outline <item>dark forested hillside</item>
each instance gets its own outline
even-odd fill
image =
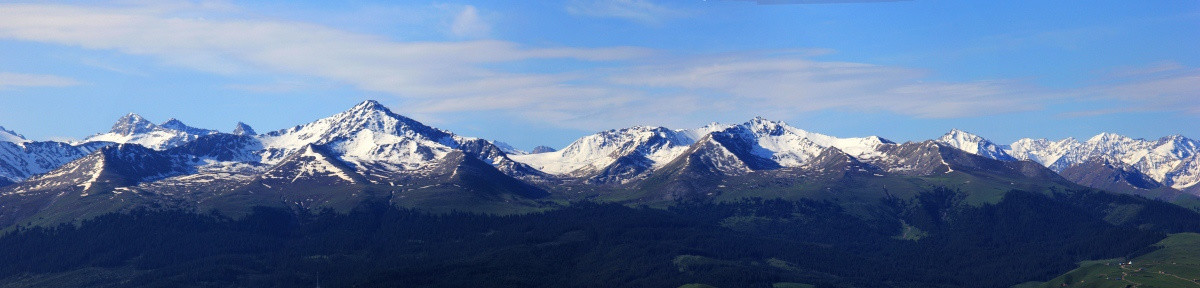
[[[1200,217],[1189,210],[1132,197],[1076,190],[1049,195],[1013,191],[997,204],[974,206],[960,204],[963,192],[937,188],[910,200],[889,199],[864,212],[853,213],[833,202],[750,199],[731,203],[678,203],[668,209],[637,208],[613,204],[575,203],[563,209],[526,215],[430,214],[377,203],[364,204],[347,214],[328,212],[312,214],[262,208],[244,218],[234,220],[215,213],[196,214],[174,211],[140,211],[102,216],[75,226],[20,228],[0,238],[0,278],[10,286],[36,286],[40,283],[56,283],[60,286],[158,287],[191,286],[364,287],[483,287],[675,287],[693,282],[722,287],[768,287],[777,283],[804,283],[824,287],[1003,287],[1028,281],[1047,280],[1073,268],[1077,261],[1128,256],[1145,251],[1169,232],[1200,231]],[[1129,210],[1114,217],[1113,209]]]

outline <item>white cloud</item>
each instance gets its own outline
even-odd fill
[[[536,48],[505,41],[485,40],[450,42],[403,42],[306,23],[243,18],[182,16],[167,8],[2,4],[0,14],[0,38],[67,45],[151,57],[171,65],[233,75],[283,74],[275,79],[322,79],[331,85],[347,84],[365,91],[382,92],[404,100],[402,112],[433,116],[476,111],[501,112],[563,127],[602,129],[635,124],[655,124],[685,127],[714,120],[714,115],[765,116],[785,119],[799,112],[827,109],[849,109],[890,112],[918,117],[965,117],[1038,109],[1045,103],[1046,92],[1017,81],[933,82],[926,71],[853,62],[814,61],[810,58],[829,51],[790,51],[786,53],[750,53],[669,57],[646,58],[663,53],[636,47],[577,48],[573,47]],[[559,73],[526,73],[498,69],[493,65],[538,59],[570,59],[580,61],[619,61],[605,69],[568,71]],[[458,20],[451,30],[468,34],[487,30],[474,7],[457,10]],[[260,84],[238,83],[225,87],[267,93],[305,89],[309,83],[285,82]],[[655,11],[657,5],[641,1],[615,1],[616,7],[635,7],[634,11]],[[628,19],[675,13],[670,11],[644,14],[600,9]]]
[[[620,18],[645,23],[657,23],[666,19],[682,17],[689,14],[681,10],[675,9],[651,2],[647,0],[572,0],[566,7],[567,12],[571,14],[591,17],[608,18]]]
[[[454,35],[459,37],[476,38],[485,37],[490,31],[490,27],[479,15],[477,9],[473,6],[467,5],[462,10],[454,19],[451,30]]]
[[[74,86],[80,83],[73,79],[54,75],[34,74],[27,74],[4,72],[0,72],[0,89],[15,87],[55,87]]]
[[[165,63],[219,73],[234,74],[249,71],[262,71],[320,77],[351,84],[365,90],[390,93],[403,97],[451,97],[470,94],[490,93],[534,86],[555,86],[561,77],[550,75],[533,75],[508,73],[481,68],[482,64],[549,58],[561,58],[597,61],[624,59],[646,55],[649,50],[629,47],[589,48],[526,48],[514,43],[501,41],[434,42],[394,42],[370,35],[357,34],[305,23],[238,19],[217,20],[173,17],[168,11],[157,9],[7,4],[0,8],[0,38],[73,45],[89,49],[115,50],[130,54],[156,57]]]
[[[1098,110],[1075,112],[1068,114],[1074,116],[1087,116],[1131,112],[1158,111],[1177,111],[1196,114],[1200,114],[1200,69],[1187,67],[1175,62],[1165,62],[1146,67],[1123,69],[1109,73],[1101,82],[1073,91],[1079,100],[1086,101],[1101,102],[1110,107]]]
[[[982,81],[959,83],[937,82],[923,82],[926,73],[918,70],[848,62],[820,62],[794,56],[751,55],[710,59],[708,58],[642,67],[628,74],[614,76],[610,80],[619,84],[683,89],[695,94],[716,93],[730,96],[732,101],[764,113],[782,114],[835,108],[874,111],[884,111],[913,116],[935,118],[960,117],[1039,109],[1042,95],[1031,93],[1020,83],[1012,81]]]

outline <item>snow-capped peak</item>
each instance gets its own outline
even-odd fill
[[[1104,132],[1092,137],[1085,142],[1092,143],[1101,143],[1105,142],[1109,143],[1118,142],[1126,142],[1135,141],[1132,138],[1122,135],[1106,132]]]
[[[5,129],[4,127],[0,126],[0,142],[6,142],[19,143],[17,144],[30,142],[32,141],[28,140],[22,135],[10,130]]]
[[[1178,135],[1167,136],[1153,141],[1133,138],[1113,133],[1101,133],[1082,143],[1071,138],[1055,141],[1022,139],[1013,144],[1010,151],[1019,158],[1034,160],[1056,171],[1061,171],[1073,165],[1097,159],[1103,159],[1111,165],[1121,164],[1130,166],[1161,183],[1179,189],[1184,189],[1200,183],[1200,168],[1200,142]]]
[[[1171,154],[1178,158],[1187,158],[1192,156],[1195,152],[1200,151],[1200,145],[1197,141],[1177,134],[1160,138],[1155,145],[1155,151],[1162,154]]]
[[[217,131],[213,130],[198,128],[189,126],[185,124],[181,121],[174,118],[170,118],[169,120],[158,126],[159,127],[183,132],[194,135],[205,135],[217,133]]]
[[[360,131],[366,130],[396,136],[414,137],[425,138],[432,141],[447,143],[452,140],[450,133],[420,123],[414,120],[394,113],[374,100],[367,100],[346,111],[316,121],[311,123],[269,133],[264,136],[270,140],[269,146],[283,146],[299,148],[310,143],[322,144],[342,138],[354,137]]]
[[[781,135],[784,131],[784,127],[788,125],[781,121],[772,121],[760,116],[757,116],[744,124],[744,125],[760,134],[775,135]]]
[[[529,154],[535,154],[553,152],[557,151],[557,149],[551,147],[545,146],[537,146],[532,150],[531,150]]]
[[[238,122],[235,127],[235,128],[232,132],[232,134],[238,135],[253,136],[257,134],[253,128],[246,124],[242,122]]]
[[[511,155],[519,155],[528,154],[530,153],[516,148],[509,144],[508,143],[496,140],[488,141],[498,148],[506,154]]]
[[[545,172],[553,174],[587,175],[609,166],[622,157],[637,156],[644,157],[647,164],[656,169],[686,153],[688,148],[707,135],[713,135],[717,138],[749,144],[749,153],[776,162],[783,166],[798,167],[827,147],[835,147],[856,157],[869,158],[880,156],[876,146],[892,142],[879,137],[838,138],[806,131],[792,127],[781,121],[772,121],[760,116],[741,124],[733,125],[713,123],[698,129],[674,130],[661,127],[643,126],[605,131],[581,138],[560,151],[527,155],[513,156],[514,160],[526,163]]]
[[[110,129],[110,133],[125,136],[130,136],[136,134],[148,133],[159,127],[136,113],[129,113],[119,119]]]
[[[654,126],[637,126],[629,128],[609,130],[582,137],[561,150],[552,152],[512,156],[514,160],[528,164],[544,172],[555,174],[572,174],[585,175],[599,171],[613,164],[620,158],[628,156],[638,156],[646,158],[654,168],[660,167],[685,152],[695,140],[685,132]]]
[[[741,124],[716,133],[738,133],[756,145],[751,152],[763,158],[770,159],[785,167],[799,167],[813,157],[818,156],[826,147],[834,147],[852,156],[864,159],[878,157],[877,146],[891,142],[876,136],[853,138],[839,138],[812,132],[793,127],[782,121],[774,121],[761,117],[757,117]]]
[[[1017,159],[1006,153],[1002,147],[980,136],[957,129],[952,130],[936,140],[936,141],[963,151],[968,153],[999,160],[1008,161],[1013,161]]]
[[[182,131],[188,128],[193,128],[188,126],[181,121],[175,118],[171,118],[159,125],[164,128],[178,130]]]
[[[348,110],[307,124],[259,135],[264,147],[268,150],[263,156],[263,163],[273,163],[309,144],[330,145],[330,149],[349,162],[364,161],[388,161],[411,168],[425,164],[431,160],[440,158],[458,145],[451,133],[425,125],[412,119],[394,113],[375,101],[365,101]]]
[[[182,145],[201,136],[216,133],[216,131],[191,127],[184,124],[178,120],[172,119],[166,122],[162,126],[156,125],[139,115],[130,113],[119,119],[112,127],[111,132],[90,136],[81,142],[105,142],[138,144],[156,150],[162,150]]]
[[[1058,141],[1050,141],[1046,139],[1039,139],[1023,138],[1011,144],[1005,152],[1011,156],[1020,160],[1029,160],[1037,162],[1045,166],[1050,167],[1061,158],[1083,144],[1073,137],[1069,137]]]

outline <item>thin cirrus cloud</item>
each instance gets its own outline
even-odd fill
[[[613,83],[679,89],[696,94],[717,93],[731,97],[734,102],[760,106],[754,108],[765,111],[777,110],[781,115],[787,111],[811,111],[835,108],[872,111],[885,111],[925,118],[948,118],[1039,109],[1048,95],[1037,93],[1034,88],[1019,82],[995,80],[958,83],[940,82],[922,82],[927,73],[919,70],[849,62],[828,62],[814,61],[795,56],[752,55],[712,58],[640,67],[627,74],[611,77]]]
[[[20,87],[62,87],[79,85],[79,82],[74,79],[55,75],[35,74],[29,74],[5,72],[0,72],[0,89]]]
[[[760,5],[783,5],[806,4],[841,4],[864,3],[900,2],[907,1],[912,1],[910,0],[735,0],[733,1],[753,2]]]
[[[1200,114],[1200,69],[1187,67],[1176,62],[1163,62],[1152,66],[1123,69],[1111,72],[1093,85],[1072,91],[1082,101],[1104,102],[1108,107],[1101,109],[1064,113],[1068,116],[1089,116],[1133,112],[1174,111],[1195,114]]]
[[[0,7],[0,36],[4,38],[78,46],[89,49],[114,50],[129,54],[155,57],[168,64],[225,74],[235,74],[247,71],[268,71],[320,77],[351,84],[365,90],[390,93],[406,97],[439,97],[517,89],[532,85],[557,85],[558,76],[510,73],[480,68],[484,64],[527,60],[560,58],[587,61],[609,61],[645,56],[649,50],[632,47],[584,48],[526,48],[515,43],[489,40],[454,42],[397,42],[370,35],[355,34],[308,23],[256,20],[215,20],[171,17],[170,11],[134,8],[8,4]]]
[[[566,11],[573,15],[603,18],[613,18],[630,20],[643,23],[658,23],[664,20],[675,18],[683,17],[690,14],[682,10],[666,6],[645,0],[573,0],[567,4]]]
[[[490,25],[481,18],[477,9],[473,6],[467,5],[455,17],[451,26],[451,32],[458,37],[463,37],[478,38],[487,36],[491,30]]]
[[[479,111],[507,113],[552,125],[588,129],[605,129],[631,124],[689,125],[711,121],[713,113],[745,113],[785,117],[799,112],[832,109],[880,111],[925,118],[967,117],[1043,109],[1049,101],[1077,101],[1081,99],[1114,99],[1139,103],[1145,106],[1181,104],[1196,111],[1196,70],[1176,67],[1165,72],[1171,76],[1133,77],[1116,84],[1097,85],[1068,99],[1061,93],[1010,79],[957,82],[931,81],[929,71],[864,63],[811,60],[813,55],[751,52],[716,55],[671,56],[665,52],[636,47],[531,47],[500,40],[401,42],[369,34],[354,33],[311,23],[229,17],[194,17],[204,13],[189,10],[186,18],[170,8],[17,4],[0,4],[0,38],[74,46],[150,57],[167,64],[234,76],[249,72],[281,74],[328,81],[328,85],[347,84],[364,91],[381,92],[405,100],[411,112],[436,118],[440,115]],[[582,62],[605,62],[604,69],[578,68],[558,73],[533,73],[500,69],[495,65],[543,59],[565,59]],[[480,36],[491,29],[480,10],[467,6],[456,12],[456,20],[448,28],[456,34]],[[284,93],[311,84],[285,81],[273,84],[238,83],[224,87],[266,93]],[[74,80],[44,76],[6,82],[0,73],[0,83],[40,83],[46,86],[75,84]],[[604,8],[570,13],[601,13],[637,20],[642,14]],[[632,0],[609,2],[658,13],[665,13],[648,2]],[[1157,102],[1134,99],[1146,89],[1157,89]],[[600,2],[578,2],[581,9]]]

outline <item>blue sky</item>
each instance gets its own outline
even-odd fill
[[[107,130],[118,117],[132,111],[158,123],[175,117],[193,126],[229,131],[240,120],[262,132],[286,128],[337,113],[365,99],[376,99],[399,113],[461,135],[497,139],[528,149],[538,144],[561,147],[582,135],[640,124],[692,129],[711,122],[739,123],[756,116],[785,121],[802,129],[843,137],[877,135],[897,141],[930,139],[956,127],[1006,144],[1019,138],[1085,138],[1106,131],[1144,139],[1177,133],[1200,138],[1200,4],[1193,1],[759,1],[564,0],[548,1],[421,2],[417,1],[127,1],[5,2],[0,10],[0,125],[36,140],[81,138]]]

